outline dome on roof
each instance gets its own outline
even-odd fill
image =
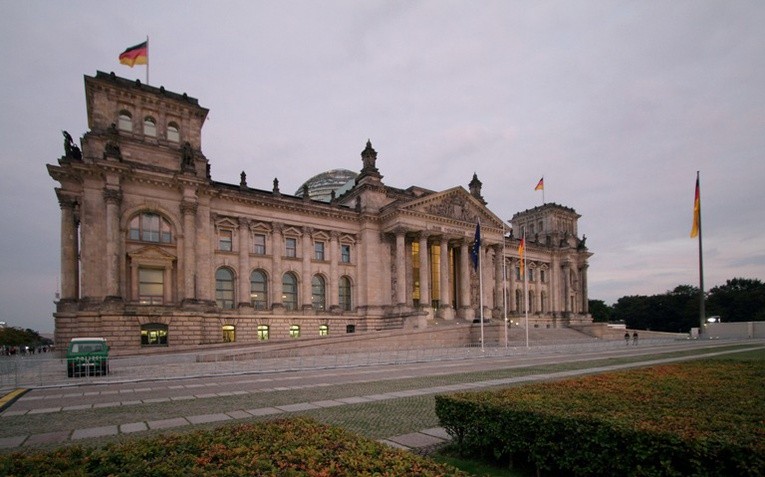
[[[323,172],[314,176],[303,183],[294,194],[299,197],[303,197],[303,190],[306,185],[308,188],[308,194],[311,199],[327,202],[330,202],[333,190],[339,196],[338,192],[340,189],[344,192],[351,188],[358,174],[358,173],[345,169],[335,169],[329,171]]]

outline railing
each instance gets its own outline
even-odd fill
[[[225,360],[197,362],[197,353],[170,354],[149,356],[111,357],[108,363],[108,373],[102,373],[99,366],[83,366],[69,378],[66,358],[56,358],[49,355],[39,355],[0,357],[0,392],[21,387],[67,386],[105,382],[137,381],[196,377],[216,375],[249,374],[314,369],[325,369],[457,360],[520,356],[532,353],[556,354],[575,350],[583,353],[627,348],[624,341],[610,340],[533,344],[529,347],[515,342],[508,347],[493,345],[481,349],[480,345],[455,348],[392,349],[304,356],[298,353],[277,358],[253,358],[249,355],[244,359],[226,355]],[[640,341],[639,346],[655,346],[680,343],[673,339],[646,339]],[[636,347],[630,341],[629,348]]]

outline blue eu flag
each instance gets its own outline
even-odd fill
[[[481,242],[480,227],[480,221],[476,225],[475,235],[474,242],[472,246],[471,255],[472,260],[475,270],[478,266]]]

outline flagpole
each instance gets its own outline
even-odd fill
[[[701,212],[700,185],[700,172],[697,170],[698,215],[698,242],[699,264],[699,284],[700,292],[699,290],[700,307],[699,316],[700,324],[699,333],[703,333],[705,322],[705,297],[704,284],[703,261],[702,235]]]
[[[502,269],[503,277],[503,314],[504,320],[505,342],[505,347],[508,348],[508,328],[507,305],[507,289],[506,280],[507,276],[506,269],[505,247],[506,243],[505,234],[505,225],[503,221],[502,246],[502,261],[503,265]]]
[[[529,305],[528,301],[527,264],[526,256],[527,256],[525,239],[526,235],[526,230],[524,226],[523,231],[523,241],[524,245],[523,256],[523,268],[524,290],[525,317],[526,325],[526,347],[529,348],[529,330],[528,313]]]
[[[480,310],[479,314],[480,318],[481,338],[481,351],[484,352],[484,327],[483,304],[483,296],[482,273],[482,269],[481,248],[479,242],[478,251],[478,263],[479,285],[479,296]],[[478,223],[479,231],[480,229],[480,220],[479,218]]]
[[[146,84],[148,87],[149,83],[149,64],[150,60],[149,49],[149,37],[147,34],[146,41]]]

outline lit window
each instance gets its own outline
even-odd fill
[[[323,278],[319,275],[315,275],[312,279],[312,305],[315,310],[324,310],[326,306],[325,291],[325,282]]]
[[[138,291],[140,304],[155,305],[159,305],[163,304],[164,296],[164,269],[139,268],[138,273]]]
[[[349,277],[342,276],[339,281],[339,305],[343,311],[351,311],[351,285]]]
[[[342,246],[341,244],[341,262],[344,263],[350,263],[351,261],[351,247],[352,246],[343,244]]]
[[[324,246],[325,246],[324,242],[315,242],[315,260],[319,261],[323,261],[325,260],[324,255]]]
[[[231,325],[223,325],[222,328],[223,338],[223,342],[235,342],[235,326]]]
[[[150,323],[141,325],[141,346],[166,346],[168,343],[168,326],[160,323]]]
[[[156,213],[143,213],[132,218],[129,225],[129,239],[139,241],[159,243],[172,243],[172,238],[171,227],[168,221]]]
[[[297,255],[297,240],[294,238],[287,238],[286,241],[286,256],[289,257],[296,257]]]
[[[297,278],[291,273],[286,273],[283,277],[283,286],[282,299],[284,307],[288,310],[297,310]]]
[[[251,273],[250,279],[251,285],[251,304],[255,310],[263,310],[267,309],[267,281],[265,273],[260,270],[256,270]]]
[[[167,140],[169,141],[178,143],[180,140],[179,129],[176,123],[170,122],[167,127]]]
[[[145,136],[156,137],[157,133],[156,128],[156,124],[155,120],[151,117],[147,116],[144,120],[143,128]]]
[[[253,238],[254,242],[254,254],[265,255],[266,253],[266,239],[265,235],[259,234],[255,234]]]
[[[226,268],[221,268],[216,271],[216,303],[219,308],[228,309],[234,309],[234,275],[232,271]]]
[[[129,112],[125,111],[121,111],[119,115],[118,120],[118,129],[122,131],[128,132],[132,132],[132,117]]]
[[[267,325],[258,325],[257,328],[257,332],[258,340],[261,341],[267,341],[269,338],[269,326]]]
[[[329,328],[328,325],[320,325],[319,328],[319,336],[328,336],[329,332]]]
[[[299,338],[300,336],[300,326],[298,325],[291,325],[290,327],[289,334],[291,338]]]
[[[219,230],[219,250],[224,251],[232,251],[233,247],[233,234],[231,230]]]

